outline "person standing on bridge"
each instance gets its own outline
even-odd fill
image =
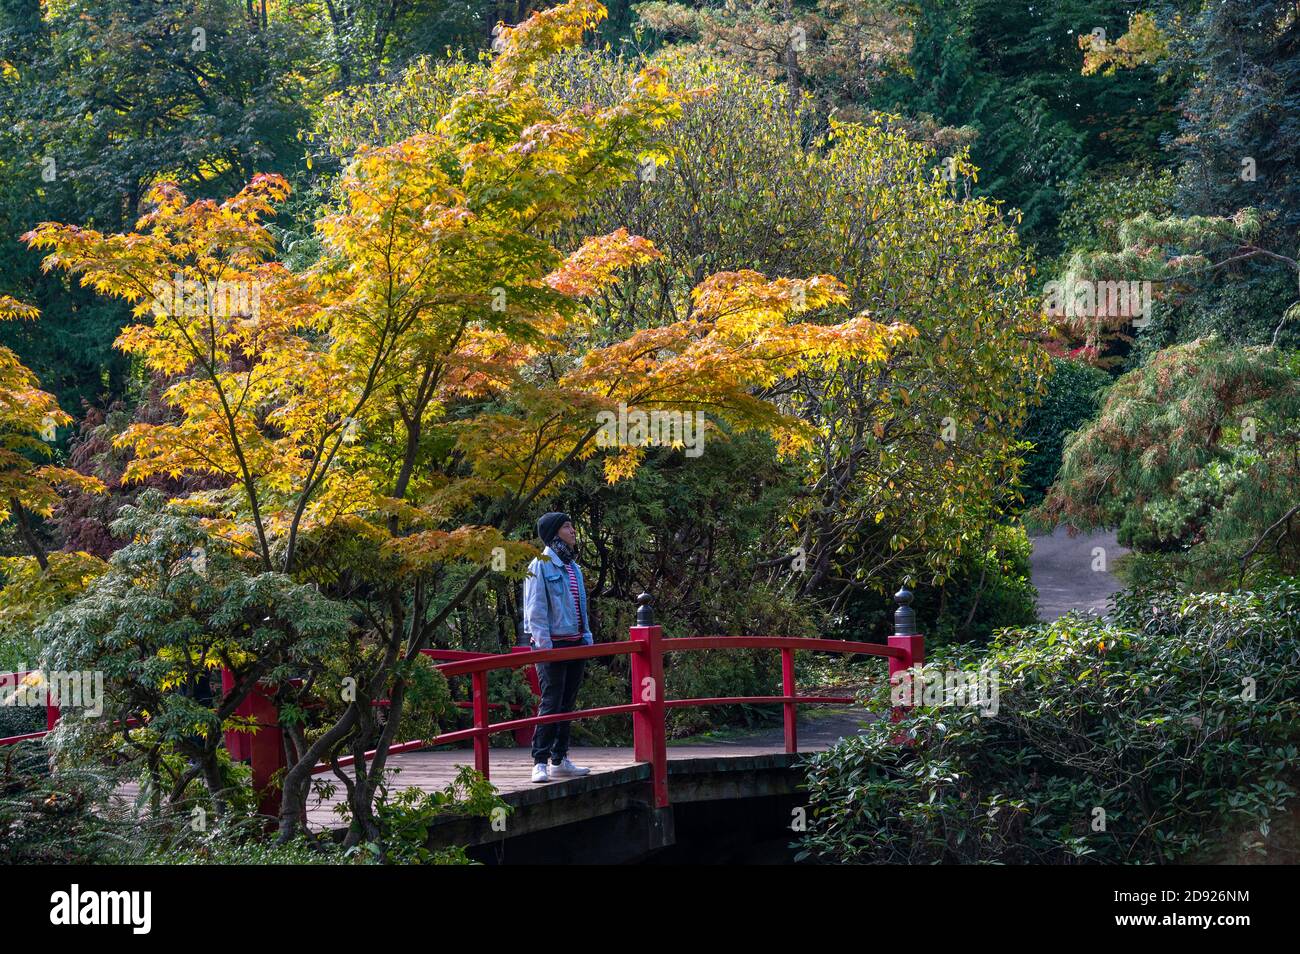
[[[545,548],[541,556],[531,562],[523,593],[524,625],[534,649],[545,650],[593,644],[593,636],[590,630],[585,586],[581,570],[575,559],[576,533],[569,514],[551,511],[540,518],[537,525],[538,535]],[[567,721],[536,726],[532,743],[533,783],[587,775],[590,770],[573,764],[567,756],[571,724]],[[540,715],[573,711],[585,668],[585,659],[537,664],[541,693]]]

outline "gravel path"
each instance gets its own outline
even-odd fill
[[[1040,620],[1050,621],[1072,610],[1090,611],[1102,615],[1106,614],[1108,598],[1122,586],[1109,571],[1115,559],[1130,551],[1119,545],[1113,531],[1081,533],[1071,538],[1064,527],[1057,527],[1053,533],[1032,537],[1033,549],[1031,560],[1032,581],[1039,591],[1038,607]]]
[[[797,716],[798,740],[800,751],[813,751],[829,747],[842,738],[859,734],[864,722],[875,718],[862,709],[850,706],[819,706],[814,708],[800,707]],[[670,741],[670,752],[696,745],[749,747],[767,745],[780,747],[784,742],[784,730],[780,725],[770,728],[729,734],[707,735]]]

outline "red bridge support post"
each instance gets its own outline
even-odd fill
[[[639,651],[630,655],[632,704],[644,705],[644,709],[633,713],[634,749],[637,762],[650,762],[654,808],[666,808],[669,804],[667,780],[663,662],[662,651],[662,627],[654,624],[650,594],[642,593],[637,599],[638,606],[636,624],[629,629],[630,639],[642,644]]]
[[[283,736],[278,720],[278,711],[273,700],[275,688],[258,683],[236,710],[235,715],[254,718],[259,727],[256,732],[232,731],[225,733],[225,743],[232,760],[251,762],[253,788],[259,795],[259,813],[277,818],[280,813],[281,795],[279,786],[273,782],[273,776],[286,766]],[[236,685],[234,674],[226,669],[222,669],[222,693],[229,693]]]
[[[47,731],[54,730],[61,716],[61,706],[55,701],[50,689],[50,680],[46,677],[45,682],[46,713],[47,719]]]
[[[925,664],[924,637],[917,632],[915,611],[911,607],[913,596],[911,591],[903,587],[893,597],[898,604],[895,614],[895,633],[887,639],[889,646],[904,650],[904,657],[889,657],[889,682],[891,695],[902,688],[906,688],[906,700],[903,704],[894,706],[891,710],[891,721],[900,722],[906,710],[913,705],[920,690],[919,669]],[[893,740],[899,744],[910,744],[910,739],[901,731]],[[918,671],[909,673],[913,668]]]
[[[475,729],[479,731],[473,736],[473,745],[476,771],[482,774],[485,780],[489,778],[489,755],[490,741],[488,729],[490,721],[488,700],[487,671],[471,673],[473,706],[473,720]]]
[[[780,651],[782,667],[782,678],[783,694],[787,700],[783,705],[785,751],[792,754],[798,752],[797,735],[797,703],[790,701],[796,694],[796,686],[793,650],[782,648]]]

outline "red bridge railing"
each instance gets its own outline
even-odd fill
[[[533,729],[542,724],[625,714],[632,716],[635,760],[649,763],[655,807],[668,806],[665,712],[671,708],[740,704],[780,704],[783,708],[785,751],[798,752],[797,707],[809,704],[851,704],[852,696],[800,696],[796,688],[794,652],[815,651],[886,657],[891,685],[895,674],[924,664],[924,638],[916,632],[911,592],[902,589],[896,596],[895,631],[885,645],[813,638],[722,636],[663,638],[662,627],[655,624],[648,594],[638,596],[637,624],[629,628],[629,640],[563,649],[533,650],[520,646],[510,653],[484,654],[453,650],[424,650],[425,654],[440,662],[437,667],[447,677],[470,676],[472,701],[457,704],[471,710],[473,726],[390,746],[389,754],[469,741],[473,745],[475,769],[490,778],[490,737],[497,734],[512,732],[518,745],[527,745]],[[631,693],[630,703],[577,711],[490,721],[492,708],[521,712],[522,706],[489,702],[488,673],[525,668],[534,692],[539,694],[536,664],[624,655],[630,657]],[[668,651],[752,649],[777,649],[783,662],[781,695],[666,699],[663,658]],[[236,712],[257,722],[258,730],[226,732],[225,741],[232,758],[251,762],[254,787],[263,792],[262,809],[265,814],[279,814],[279,797],[272,789],[275,773],[286,766],[285,751],[271,689],[258,689],[252,692]],[[0,746],[45,736],[46,731],[0,739]],[[47,721],[51,730],[59,716],[57,706],[50,706]],[[349,755],[334,762],[342,768],[355,760]],[[230,673],[222,674],[227,692],[234,684]],[[331,771],[330,763],[315,767],[315,775]],[[894,721],[902,717],[901,707],[892,711]]]
[[[42,696],[44,700],[42,704],[46,714],[46,729],[34,732],[0,738],[0,746],[12,745],[24,741],[40,739],[47,735],[56,725],[60,717],[60,707],[51,695],[49,682],[42,670],[32,670],[8,673],[0,673],[0,704],[13,704],[30,705],[25,699],[14,702],[19,693],[28,694],[35,688]],[[29,677],[37,678],[29,682]]]
[[[799,696],[795,683],[794,652],[818,651],[887,657],[889,676],[924,664],[924,639],[916,632],[910,592],[903,590],[896,595],[895,631],[886,645],[810,638],[723,636],[663,638],[662,628],[654,623],[648,594],[638,597],[637,625],[630,627],[628,640],[562,649],[530,650],[523,646],[504,654],[476,654],[451,651],[425,651],[435,658],[464,657],[441,663],[437,668],[448,678],[467,675],[471,678],[473,727],[389,746],[390,754],[468,741],[473,743],[475,769],[490,778],[490,736],[512,732],[520,745],[526,744],[532,729],[542,724],[627,714],[632,716],[635,760],[650,764],[655,807],[668,806],[665,712],[670,708],[738,704],[780,704],[783,708],[785,751],[798,752],[797,706],[808,704],[849,704],[855,701],[851,696]],[[491,722],[487,678],[490,672],[525,668],[544,663],[622,655],[630,656],[631,701],[627,704]],[[782,695],[717,697],[665,700],[663,657],[666,652],[746,648],[775,649],[782,655]],[[254,765],[254,777],[269,777],[278,766],[259,772]],[[334,763],[341,767],[352,763],[354,757],[346,756]],[[328,763],[315,768],[316,775],[332,770]],[[895,722],[902,716],[901,707],[892,711]]]

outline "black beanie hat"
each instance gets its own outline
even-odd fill
[[[571,522],[571,517],[565,512],[550,512],[545,514],[538,520],[537,527],[538,535],[543,544],[548,546],[554,541],[559,530],[565,522]]]

